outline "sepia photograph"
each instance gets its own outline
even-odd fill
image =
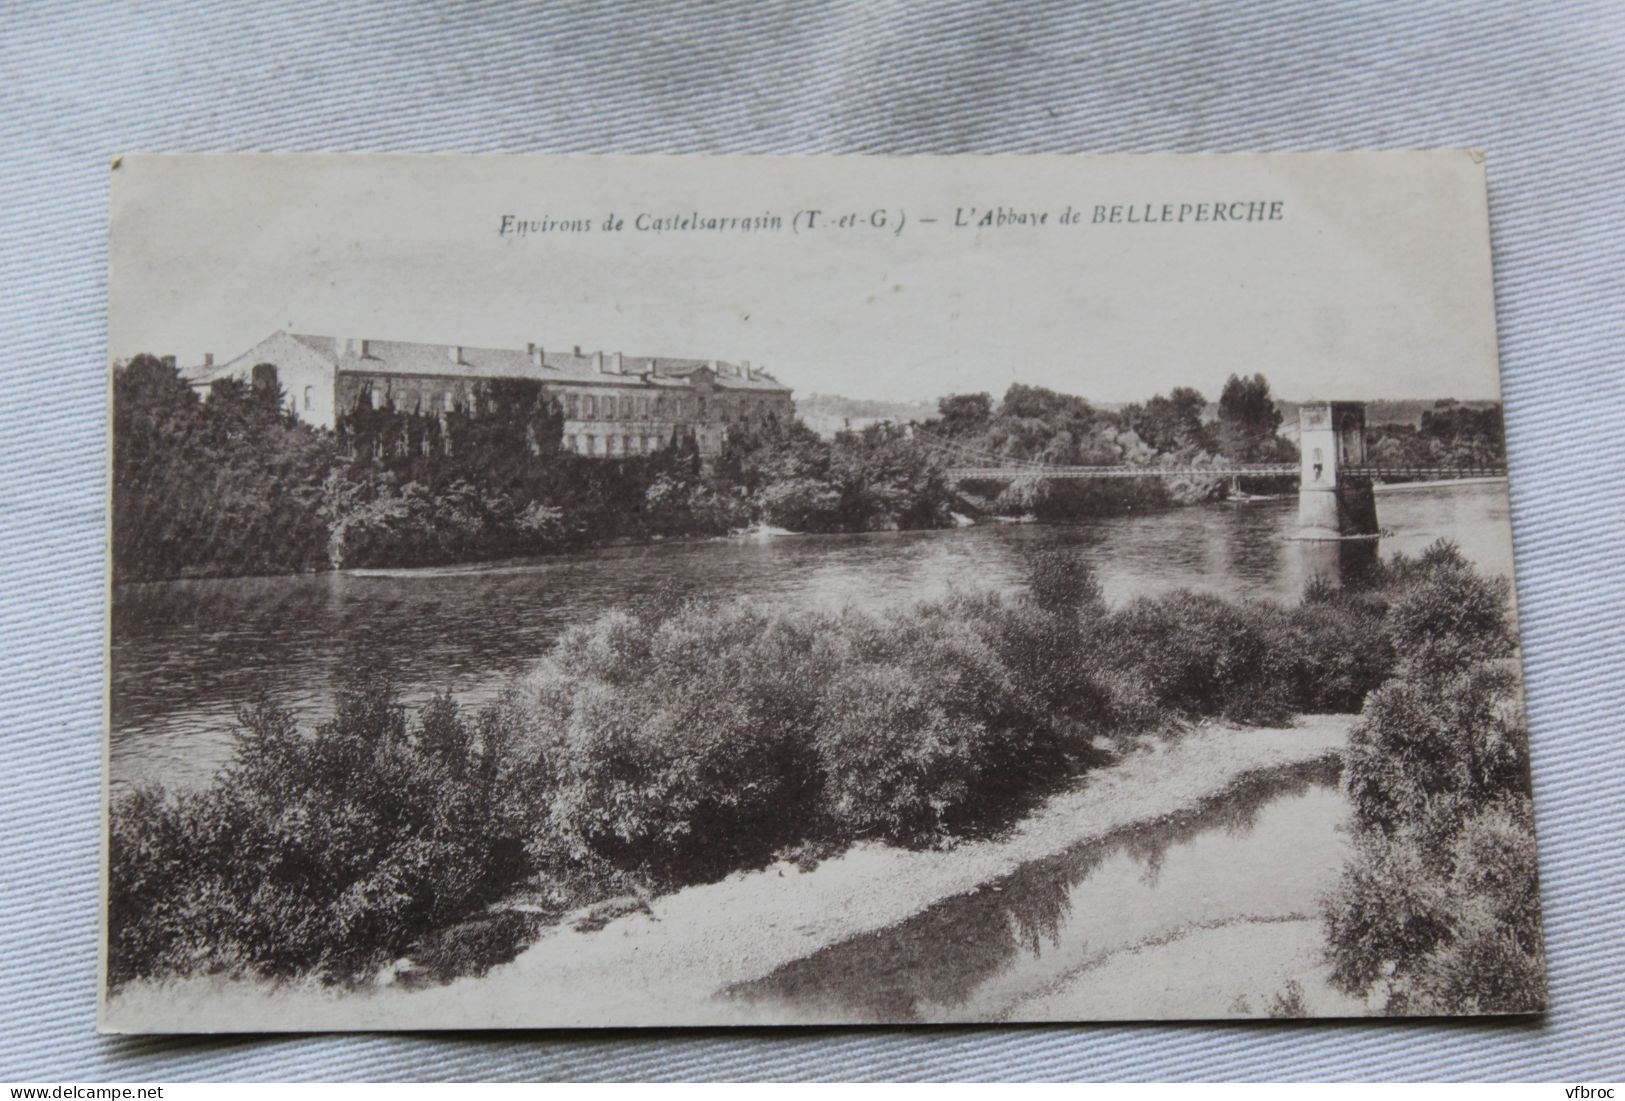
[[[111,475],[101,1029],[126,1033],[1539,1015],[1547,1000],[1483,157],[1447,152],[1253,155],[804,157],[129,155],[112,161],[108,326]]]

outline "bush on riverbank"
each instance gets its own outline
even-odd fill
[[[1095,764],[1103,744],[1205,718],[1264,723],[1322,705],[1351,708],[1401,660],[1426,664],[1409,642],[1383,642],[1388,594],[1320,595],[1295,609],[1180,592],[1111,609],[1081,559],[1042,553],[1030,560],[1027,591],[1015,597],[965,593],[882,611],[787,611],[759,602],[704,603],[663,596],[568,630],[504,704],[468,718],[441,698],[410,722],[385,685],[369,681],[341,691],[335,718],[302,735],[285,712],[266,705],[246,712],[238,758],[211,790],[170,800],[148,791],[122,798],[113,810],[110,973],[115,984],[139,976],[241,970],[274,977],[316,971],[332,979],[361,975],[408,951],[422,954],[436,974],[462,960],[499,959],[523,921],[478,913],[504,890],[527,878],[563,909],[599,897],[703,882],[789,854],[834,853],[862,838],[913,846],[939,845],[1016,816],[1052,785]],[[1412,578],[1392,603],[1415,622],[1440,601]],[[1470,577],[1450,575],[1442,584],[1473,608]],[[1398,688],[1393,703],[1370,714],[1404,714]],[[1429,647],[1426,660],[1467,651]],[[1400,750],[1383,743],[1373,761]]]
[[[511,749],[511,713],[493,706],[471,720],[443,696],[410,722],[385,681],[370,679],[350,684],[338,693],[335,717],[308,735],[299,732],[288,712],[267,704],[245,709],[234,761],[210,789],[169,798],[151,788],[123,797],[112,807],[109,861],[109,980],[113,986],[140,976],[246,971],[272,978],[317,973],[330,980],[358,977],[403,953],[423,933],[453,923],[506,890],[526,870],[527,806],[515,795],[522,783]]]
[[[616,612],[568,632],[522,685],[517,698],[534,757],[548,761],[551,843],[565,837],[568,850],[662,885],[700,880],[802,844],[826,847],[862,837],[932,845],[1013,812],[1054,780],[1088,764],[1098,737],[1121,738],[1174,723],[1216,717],[1239,722],[1280,722],[1295,712],[1335,705],[1350,709],[1390,672],[1394,656],[1381,644],[1378,614],[1360,605],[1283,608],[1181,592],[1109,610],[1078,559],[1039,556],[1023,599],[961,594],[880,613],[774,612],[758,604],[688,605]]]
[[[1352,995],[1380,990],[1386,1012],[1412,1014],[1532,1011],[1545,1005],[1545,991],[1526,730],[1517,677],[1505,660],[1514,646],[1504,580],[1478,577],[1452,547],[1439,543],[1416,560],[1402,560],[1386,570],[1391,599],[1383,627],[1398,658],[1395,676],[1370,696],[1352,734],[1344,781],[1353,806],[1355,849],[1336,888],[1321,904],[1335,983]]]

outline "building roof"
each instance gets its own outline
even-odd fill
[[[613,371],[614,353],[543,352],[539,366],[529,350],[473,347],[366,339],[366,356],[360,354],[361,340],[292,333],[292,339],[343,371],[473,378],[517,378],[607,385],[687,387],[691,376],[704,368],[714,372],[718,388],[788,393],[791,389],[764,372],[731,362],[642,356],[621,356],[621,371]]]

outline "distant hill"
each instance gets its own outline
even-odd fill
[[[1481,400],[1458,401],[1450,398],[1437,399],[1391,400],[1373,400],[1365,403],[1366,424],[1373,427],[1383,425],[1407,425],[1414,428],[1420,427],[1423,412],[1439,408],[1442,404],[1480,410],[1498,407],[1500,402]],[[1282,415],[1281,433],[1291,439],[1297,439],[1298,411],[1303,403],[1277,400],[1276,405]],[[1209,416],[1217,418],[1217,403],[1210,403]]]
[[[936,401],[898,402],[848,398],[843,396],[812,393],[795,398],[796,411],[801,420],[820,435],[828,437],[847,429],[858,430],[883,420],[902,422],[925,419],[937,415]]]
[[[937,416],[937,401],[897,402],[848,398],[840,395],[814,393],[796,398],[797,413],[806,424],[822,435],[829,436],[843,429],[861,429],[882,419],[904,422]],[[1459,401],[1444,399],[1379,400],[1366,402],[1367,425],[1420,425],[1423,412],[1438,407],[1441,401],[1477,410],[1495,407],[1499,402],[1481,400]],[[1300,402],[1277,400],[1276,405],[1282,415],[1282,434],[1296,438]],[[1091,402],[1094,407],[1106,412],[1117,412],[1127,403]],[[1208,402],[1204,419],[1216,420],[1218,411],[1217,402]]]

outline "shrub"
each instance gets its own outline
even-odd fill
[[[1063,550],[1046,549],[1030,553],[1025,560],[1027,597],[1039,608],[1062,615],[1075,616],[1087,609],[1098,610],[1103,606],[1102,591],[1091,567],[1081,555]]]
[[[1041,691],[1064,649],[1044,647],[1042,629],[1060,630],[1056,617],[989,597],[956,597],[882,615],[773,613],[757,605],[649,604],[567,632],[521,689],[535,753],[549,761],[550,830],[533,851],[564,841],[565,851],[663,886],[709,878],[821,839],[866,836],[926,844],[979,816],[998,814],[1060,768],[1066,748]]]
[[[1335,982],[1351,994],[1363,994],[1379,983],[1384,985],[1386,1012],[1412,1014],[1528,1012],[1545,1004],[1544,964],[1533,831],[1528,800],[1514,797],[1495,801],[1467,818],[1454,838],[1440,848],[1436,839],[1408,826],[1392,834],[1362,834],[1338,885],[1322,904]]]
[[[1416,560],[1400,559],[1383,572],[1391,603],[1384,629],[1398,660],[1394,677],[1369,696],[1346,755],[1345,782],[1352,803],[1356,846],[1337,887],[1322,903],[1333,980],[1350,994],[1364,995],[1380,982],[1389,1013],[1524,1012],[1542,1007],[1545,997],[1533,829],[1529,805],[1527,741],[1515,674],[1503,660],[1513,645],[1505,609],[1506,583],[1478,577],[1452,546],[1437,543]]]
[[[1294,707],[1303,712],[1359,712],[1368,696],[1393,674],[1397,658],[1384,626],[1382,608],[1360,600],[1348,599],[1307,603],[1290,611],[1291,624],[1284,654],[1291,670],[1290,681]]]
[[[1032,788],[1038,777],[1055,774],[1061,755],[1057,736],[1040,701],[1023,691],[1000,652],[999,629],[1005,606],[994,600],[952,599],[896,614],[883,621],[850,614],[840,622],[855,642],[844,666],[827,685],[818,714],[817,751],[823,777],[825,814],[841,832],[915,843],[936,842],[975,817],[999,813]]]
[[[1524,793],[1528,783],[1527,737],[1516,700],[1516,679],[1508,669],[1479,665],[1449,677],[1398,677],[1372,694],[1351,735],[1344,777],[1359,828],[1393,832],[1405,823],[1427,822],[1430,831],[1452,834],[1468,813],[1500,795]]]
[[[445,982],[464,976],[483,976],[493,967],[513,960],[543,924],[543,917],[537,914],[505,909],[476,915],[445,928],[432,930],[414,949],[414,960],[423,975],[434,981]]]
[[[1105,620],[1102,648],[1111,654],[1116,670],[1142,685],[1145,695],[1158,706],[1184,718],[1220,717],[1239,722],[1280,722],[1293,712],[1292,622],[1284,610],[1261,603],[1233,603],[1211,595],[1182,591],[1165,596],[1137,599]]]
[[[1019,809],[1040,789],[1092,760],[1094,742],[1179,717],[1274,723],[1298,707],[1355,707],[1409,644],[1381,629],[1386,597],[1321,592],[1299,610],[1180,592],[1108,611],[1085,564],[1061,553],[1042,553],[1029,560],[1029,590],[1021,599],[961,594],[877,613],[784,612],[760,603],[700,604],[669,588],[565,633],[509,699],[471,719],[442,697],[411,720],[383,681],[363,680],[341,689],[334,718],[303,735],[286,711],[264,704],[244,711],[237,757],[215,788],[172,798],[143,790],[114,806],[110,916],[112,979],[221,969],[352,978],[409,949],[424,952],[429,974],[500,958],[528,928],[520,918],[476,914],[519,877],[542,872],[557,904],[706,880],[792,852],[809,859],[862,837],[913,845],[938,844]],[[1443,632],[1478,630],[1478,648],[1406,650],[1405,675],[1370,696],[1348,769],[1364,848],[1332,921],[1348,942],[1350,983],[1393,950],[1412,951],[1439,894],[1411,866],[1447,878],[1447,864],[1417,855],[1448,850],[1463,817],[1514,788],[1524,766],[1521,725],[1506,704],[1506,676],[1481,662],[1446,676],[1440,654],[1495,653],[1492,616],[1446,620]],[[1442,551],[1400,565],[1395,599],[1426,620],[1445,593],[1483,594],[1475,579]],[[1388,837],[1402,829],[1432,829],[1426,849]],[[1494,945],[1456,937],[1482,956]]]
[[[1371,588],[1334,586],[1317,577],[1306,587],[1301,604],[1290,610],[1291,636],[1285,647],[1292,669],[1292,690],[1297,709],[1314,712],[1359,712],[1368,694],[1386,681],[1393,673],[1398,658],[1385,626],[1388,603],[1382,592]]]
[[[1513,653],[1514,641],[1507,610],[1510,587],[1504,578],[1485,578],[1474,571],[1452,544],[1442,541],[1434,544],[1414,563],[1402,560],[1389,567],[1390,584],[1396,591],[1386,617],[1387,636],[1400,659],[1423,674],[1457,672],[1477,662],[1505,657]]]
[[[761,861],[805,831],[813,800],[812,731],[819,692],[827,679],[820,618],[775,617],[745,604],[707,606],[689,604],[663,617],[612,612],[590,625],[568,631],[521,689],[533,737],[553,767],[549,788],[536,794],[550,803],[550,829],[575,852],[661,883],[686,882]]]
[[[236,755],[218,782],[206,791],[167,798],[150,789],[121,798],[113,807],[110,852],[109,980],[115,985],[139,976],[246,970],[274,978],[316,971],[331,981],[356,977],[405,951],[421,934],[467,915],[525,874],[523,814],[511,795],[519,769],[510,754],[511,715],[501,707],[488,708],[472,724],[444,696],[425,708],[418,723],[409,722],[386,681],[351,681],[338,694],[335,716],[308,735],[300,732],[287,711],[265,704],[244,710]]]

